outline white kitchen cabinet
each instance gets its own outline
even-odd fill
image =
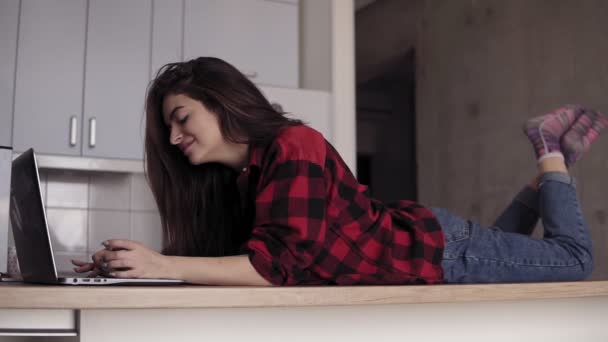
[[[12,145],[12,121],[15,69],[16,65],[15,61],[17,40],[18,16],[19,8],[19,0],[0,0],[0,146],[8,147]]]
[[[327,92],[321,91],[261,86],[260,89],[271,103],[280,105],[283,111],[288,112],[288,116],[302,120],[311,127],[322,133],[329,142],[333,143],[333,131],[331,125],[331,94]]]
[[[22,0],[18,45],[13,134],[14,150],[20,152],[32,147],[39,153],[65,155],[133,159],[143,159],[143,138],[142,132],[145,90],[150,77],[151,11],[151,0],[133,0],[129,1],[109,0],[60,0],[44,1]]]
[[[182,26],[183,2],[172,0],[153,0],[152,50],[150,79],[153,79],[160,67],[168,63],[177,62],[182,61]]]
[[[78,336],[78,317],[75,310],[63,309],[0,309],[0,336],[36,336],[42,339],[53,337],[53,341],[59,341],[59,336]],[[5,339],[0,339],[0,341],[5,341]]]
[[[67,1],[63,0],[44,1],[22,0],[19,30],[13,130],[13,146],[15,151],[24,151],[32,146],[37,152],[68,155],[80,155],[81,151],[80,135],[82,119],[86,14],[86,0]]]
[[[22,0],[20,9],[18,0],[0,0],[2,7],[2,28],[2,57],[2,72],[9,78],[2,78],[3,86],[12,87],[11,70],[16,70],[12,143],[17,153],[32,147],[40,154],[97,157],[141,160],[143,156],[146,87],[160,67],[169,62],[180,61],[200,56],[217,56],[233,64],[259,85],[277,89],[273,93],[281,94],[283,106],[289,111],[311,113],[304,119],[331,137],[326,104],[329,94],[319,95],[325,116],[320,116],[313,108],[316,100],[305,100],[315,92],[294,93],[298,85],[298,1],[234,0],[188,0],[175,2],[171,0],[50,0],[46,1]],[[11,113],[10,92],[2,92],[10,100],[0,103],[8,108],[4,112]],[[17,63],[10,64],[11,48],[10,37],[14,37],[12,54]],[[292,102],[303,110],[292,110]]]
[[[265,85],[295,88],[299,86],[298,68],[299,34],[298,4],[294,3],[259,0],[185,0],[184,33],[184,59],[187,60],[201,56],[211,56],[220,58],[232,64],[259,85]]]
[[[143,136],[140,129],[144,122],[144,107],[146,88],[149,80],[150,68],[151,22],[151,0],[89,0],[84,97],[84,123],[83,155],[97,157],[132,159],[143,159]]]

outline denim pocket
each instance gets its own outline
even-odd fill
[[[436,217],[440,224],[444,234],[445,242],[447,243],[459,241],[467,239],[470,237],[470,226],[469,221],[465,220],[458,216],[453,214],[446,210],[441,208],[431,208]]]

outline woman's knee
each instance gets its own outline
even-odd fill
[[[576,247],[571,249],[572,257],[578,260],[579,270],[578,275],[576,280],[583,280],[587,278],[592,274],[593,270],[594,263],[593,256],[593,252],[591,244],[584,244],[580,243]]]
[[[563,254],[567,264],[570,266],[569,276],[565,280],[583,280],[587,278],[592,274],[594,263],[592,246],[589,239],[583,239],[583,241],[574,241],[570,239],[553,238],[565,253]]]
[[[593,252],[589,245],[589,249],[586,248],[583,256],[581,259],[582,276],[581,280],[588,278],[592,274],[593,270],[594,263],[593,260]]]

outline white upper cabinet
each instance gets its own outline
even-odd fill
[[[84,121],[86,138],[83,145],[83,155],[98,157],[136,159],[143,159],[143,137],[141,127],[144,123],[144,109],[145,95],[150,73],[150,60],[152,7],[151,0],[90,0],[89,7],[85,74]]]
[[[16,63],[15,62],[17,39],[19,0],[0,0],[0,146],[12,146],[12,123],[13,103],[15,72]]]
[[[187,60],[202,56],[211,56],[220,58],[232,64],[258,84],[294,88],[299,87],[298,68],[299,45],[298,40],[299,23],[297,3],[256,0],[185,0],[184,33],[184,59]]]
[[[182,61],[182,26],[183,2],[172,0],[153,0],[153,7],[152,45],[151,66],[152,64],[150,79],[154,78],[160,68],[165,64]]]
[[[331,138],[328,114],[329,93],[298,91],[298,30],[298,1],[234,0],[23,0],[0,0],[0,109],[6,118],[0,126],[0,146],[11,144],[11,117],[12,122],[12,146],[17,153],[32,147],[41,154],[81,156],[143,160],[145,117],[145,94],[150,81],[164,64],[204,56],[214,56],[224,59],[246,74],[258,85],[264,86],[287,111],[292,111]]]
[[[52,0],[46,1],[22,0],[19,30],[13,135],[14,151],[24,151],[32,146],[38,153],[128,159],[143,159],[143,136],[145,92],[150,75],[152,5],[151,0]]]
[[[48,1],[22,0],[19,31],[13,131],[13,146],[15,151],[24,151],[32,146],[37,152],[70,155],[80,155],[81,151],[80,136],[83,105],[83,93],[86,16],[86,0],[58,0]]]

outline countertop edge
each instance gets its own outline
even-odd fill
[[[219,287],[187,285],[177,286],[77,286],[40,285],[24,284],[0,284],[0,309],[139,309],[192,308],[281,307],[332,306],[397,304],[455,303],[468,302],[530,300],[608,296],[608,281],[512,284],[438,285],[394,286],[336,286],[312,287]]]

